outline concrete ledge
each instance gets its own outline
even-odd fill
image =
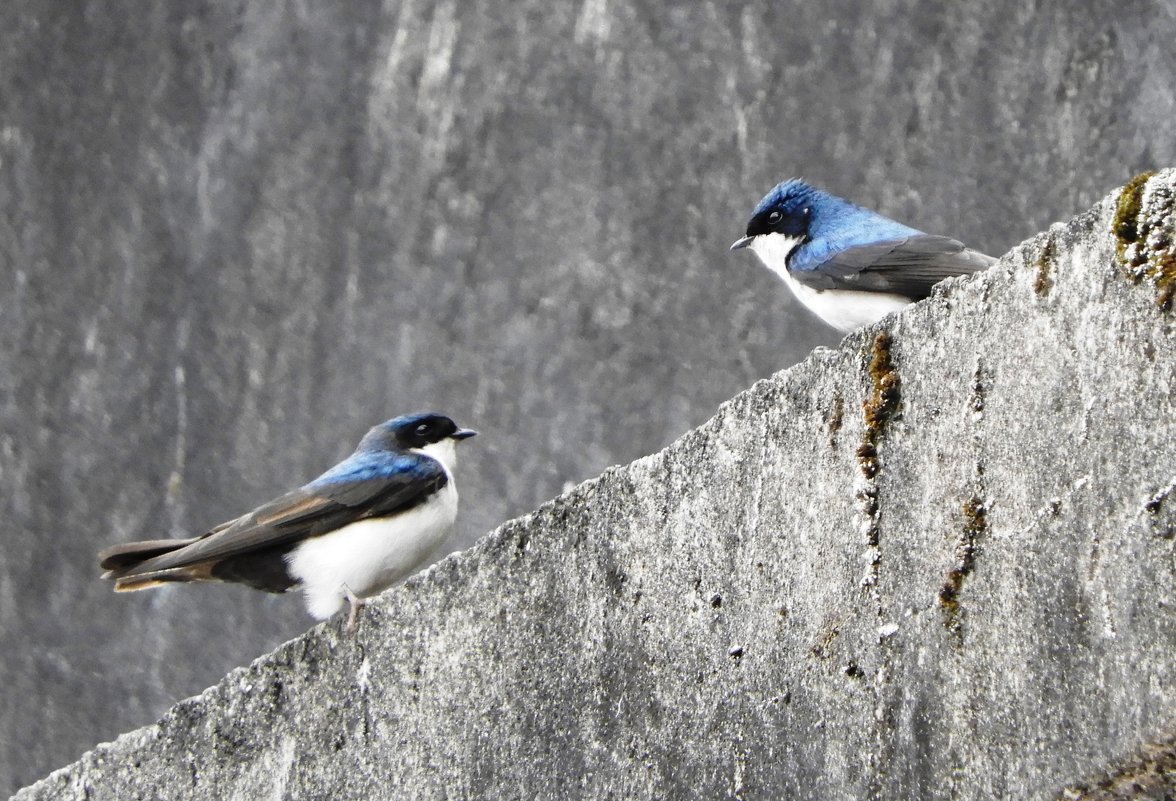
[[[243,798],[1050,798],[1164,735],[1176,722],[1176,317],[1163,306],[1176,233],[1176,171],[1169,170],[1016,248],[983,276],[950,282],[926,302],[752,387],[664,451],[606,473],[500,529],[373,604],[356,639],[341,638],[337,622],[318,627],[177,706],[157,724],[128,734],[17,794],[16,799]]]

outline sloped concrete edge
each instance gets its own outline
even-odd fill
[[[615,492],[630,471],[651,468],[672,451],[678,460],[716,448],[715,440],[727,417],[738,416],[751,405],[780,402],[780,385],[815,371],[841,369],[860,360],[858,354],[869,351],[877,330],[851,334],[836,352],[812,354],[805,362],[755,385],[721,407],[716,417],[676,441],[665,450],[625,467],[613,468],[527,515],[504,524],[466,552],[452,556],[370,605],[361,638],[355,641],[341,636],[335,620],[317,627],[231,674],[201,695],[182,701],[157,723],[126,734],[83,755],[81,759],[17,793],[16,799],[89,797],[96,787],[131,786],[142,755],[185,731],[219,725],[211,720],[209,709],[257,708],[244,700],[274,685],[275,677],[293,669],[308,675],[329,672],[357,676],[361,685],[371,667],[365,652],[373,638],[408,639],[397,622],[406,610],[420,608],[419,595],[443,593],[489,561],[510,559],[527,550],[529,536],[558,524],[573,529],[578,515],[602,493]],[[992,283],[1029,280],[1037,297],[1047,298],[1055,283],[1065,279],[1055,273],[1054,253],[1061,239],[1083,236],[1102,220],[1111,220],[1107,233],[1120,260],[1118,279],[1147,289],[1152,303],[1164,310],[1171,306],[1173,271],[1173,202],[1176,171],[1170,170],[1132,183],[1071,223],[1056,226],[1015,249],[988,274],[949,282],[924,305],[947,310],[960,301],[960,293],[985,295]],[[931,314],[917,307],[903,314],[896,323],[900,329],[907,314]],[[193,764],[208,761],[192,754]],[[1149,798],[1153,795],[1113,797]],[[846,415],[857,413],[847,405]]]

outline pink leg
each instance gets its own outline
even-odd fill
[[[357,596],[344,584],[344,590],[350,605],[350,609],[345,628],[348,634],[355,635],[358,628],[359,615],[366,602]]]

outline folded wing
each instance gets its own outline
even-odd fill
[[[815,289],[833,289],[884,292],[902,295],[916,300],[928,297],[932,286],[947,278],[977,272],[995,264],[997,259],[967,248],[962,243],[948,237],[921,234],[851,247],[836,254],[810,269],[790,271],[795,279]]]
[[[401,454],[394,461],[356,456],[350,470],[335,469],[305,486],[280,497],[239,518],[224,523],[199,538],[183,540],[153,540],[114,546],[99,554],[101,566],[107,571],[102,577],[116,581],[116,590],[144,589],[164,582],[217,580],[240,581],[263,590],[282,591],[293,583],[286,575],[281,557],[301,540],[330,532],[357,520],[387,516],[414,507],[446,483],[448,478],[438,461],[414,454]]]

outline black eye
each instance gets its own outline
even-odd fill
[[[428,434],[431,430],[431,425],[427,423],[422,423],[416,427],[415,434],[422,437]]]
[[[778,223],[782,218],[783,214],[779,211],[773,211],[768,215],[767,219],[768,223],[773,225]]]

